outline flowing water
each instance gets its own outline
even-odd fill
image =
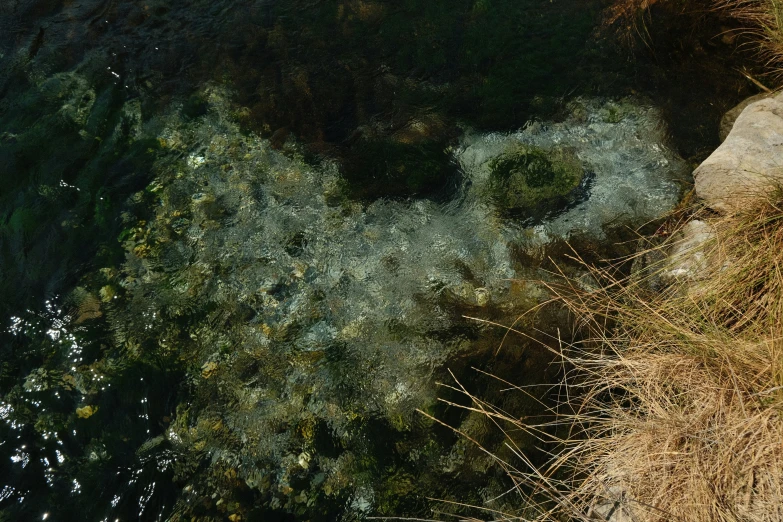
[[[554,307],[516,319],[546,301],[550,259],[576,277],[580,271],[565,254],[568,241],[582,254],[618,252],[613,243],[672,210],[687,187],[690,165],[680,157],[712,142],[695,139],[679,149],[670,141],[668,110],[634,89],[634,65],[620,62],[595,32],[600,22],[600,3],[554,1],[278,1],[16,1],[0,7],[0,163],[4,171],[0,196],[0,286],[4,326],[0,361],[0,520],[354,520],[374,516],[436,517],[459,509],[438,499],[521,513],[529,509],[490,456],[434,419],[439,419],[506,458],[500,431],[485,417],[457,407],[466,402],[457,382],[516,416],[536,417],[549,402],[559,373],[543,345],[569,329],[568,319]],[[488,322],[510,324],[513,320],[530,338],[507,338]],[[530,389],[537,400],[506,390],[489,373]],[[542,456],[531,439],[518,435],[534,462]]]

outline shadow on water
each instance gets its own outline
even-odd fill
[[[508,286],[523,303],[486,305],[488,252],[448,267],[462,286],[432,277],[425,288],[400,297],[421,260],[395,244],[376,263],[391,289],[384,306],[430,311],[434,320],[397,313],[368,334],[348,313],[351,298],[377,303],[361,274],[324,283],[316,267],[325,234],[314,216],[281,215],[294,225],[249,221],[268,236],[269,251],[235,252],[226,248],[255,241],[238,226],[243,207],[231,200],[234,191],[259,208],[308,210],[300,164],[250,149],[230,132],[230,152],[190,151],[191,143],[211,143],[198,123],[217,112],[203,86],[218,84],[232,93],[231,115],[246,137],[259,133],[287,158],[305,158],[313,169],[341,168],[341,182],[315,194],[325,202],[317,211],[362,232],[341,254],[370,259],[370,243],[396,227],[373,227],[391,215],[409,219],[398,227],[429,249],[450,232],[462,242],[454,251],[494,247],[491,225],[467,233],[449,229],[463,224],[426,206],[450,202],[467,182],[453,155],[464,129],[514,131],[530,120],[564,121],[573,97],[642,94],[663,110],[674,147],[689,161],[698,161],[716,144],[719,115],[753,90],[735,70],[745,59],[732,43],[715,37],[728,22],[714,15],[677,16],[656,4],[647,25],[651,46],[619,51],[610,33],[599,31],[604,2],[579,0],[287,1],[229,0],[13,0],[0,4],[0,321],[0,386],[0,520],[40,519],[47,511],[64,520],[224,519],[241,513],[241,520],[347,520],[373,514],[432,516],[430,496],[478,504],[507,487],[503,474],[482,452],[449,429],[411,413],[414,400],[390,381],[426,373],[430,381],[450,382],[449,368],[470,391],[520,416],[537,417],[543,409],[472,368],[533,386],[537,397],[546,399],[558,374],[547,349],[516,338],[496,354],[501,334],[463,319],[462,314],[505,322],[531,305],[527,289]],[[463,410],[464,396],[443,386],[438,395],[422,391],[415,406],[502,452],[499,434],[487,419]],[[553,205],[503,217],[541,223],[574,208],[590,196],[591,172]],[[547,257],[510,247],[514,275],[542,276]],[[600,241],[573,238],[580,253],[595,260],[623,249],[609,244],[627,236],[620,231]],[[231,274],[290,261],[293,273],[253,273],[256,295],[240,303],[243,280]],[[568,321],[553,311],[521,323],[550,341]],[[396,348],[409,366],[371,353],[378,338]],[[228,157],[218,173],[198,174],[211,155]],[[417,367],[411,345],[436,346]],[[567,264],[568,247],[556,242],[547,252]],[[213,256],[199,266],[196,246]],[[169,133],[171,114],[180,114],[182,123]],[[177,171],[195,178],[178,186]],[[346,270],[340,254],[328,260]],[[297,309],[302,294],[311,302]]]

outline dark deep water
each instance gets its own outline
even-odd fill
[[[464,431],[504,457],[501,434],[485,419],[435,399],[466,404],[463,395],[434,384],[449,381],[449,369],[470,390],[517,416],[542,416],[543,408],[472,367],[529,387],[533,395],[550,402],[558,370],[545,350],[531,340],[511,339],[496,353],[502,334],[462,315],[507,323],[547,298],[534,279],[546,279],[551,257],[573,275],[565,239],[589,260],[623,252],[614,242],[634,237],[630,230],[665,213],[687,187],[688,169],[715,148],[720,114],[754,90],[735,70],[743,58],[731,44],[714,37],[726,21],[700,15],[677,18],[661,10],[647,22],[652,44],[621,48],[613,30],[600,30],[605,2],[584,0],[336,0],[224,1],[9,0],[0,5],[0,461],[0,520],[352,520],[375,516],[436,517],[461,510],[430,498],[478,505],[520,514],[525,508],[501,469],[470,443],[414,411],[418,408]],[[517,325],[543,341],[569,323],[556,310],[547,310]],[[543,457],[531,441],[519,436],[535,463]]]

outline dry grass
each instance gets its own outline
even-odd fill
[[[605,11],[604,22],[604,30],[615,30],[628,45],[638,37],[654,47],[654,42],[648,42],[649,36],[645,25],[656,22],[649,16],[650,8],[657,4],[665,4],[667,8],[683,12],[699,12],[718,11],[730,18],[737,20],[741,25],[742,29],[731,31],[744,35],[743,42],[754,47],[762,61],[775,79],[783,78],[783,0],[701,0],[697,1],[657,0],[614,0]]]
[[[783,206],[777,196],[733,215],[714,219],[715,239],[706,247],[707,267],[701,281],[677,283],[658,295],[645,290],[644,281],[615,281],[608,270],[599,271],[596,276],[609,284],[601,290],[585,292],[572,285],[556,290],[589,332],[595,348],[567,354],[577,371],[576,391],[582,392],[573,420],[578,437],[567,442],[555,465],[578,470],[567,496],[582,514],[601,496],[621,495],[633,520],[750,521],[783,520],[783,274]]]
[[[490,416],[507,435],[507,445],[520,460],[516,462],[501,461],[518,492],[538,506],[537,520],[689,521],[783,521],[783,248],[783,198],[775,196],[737,214],[711,219],[716,234],[705,248],[708,263],[701,280],[675,283],[658,293],[649,290],[648,280],[668,268],[664,260],[644,278],[617,278],[614,268],[592,269],[593,278],[602,283],[594,287],[569,280],[551,289],[576,317],[584,341],[561,348],[562,363],[570,368],[550,423],[527,425],[473,396],[473,409]],[[547,467],[533,467],[513,441],[515,429],[535,434],[553,450]],[[502,520],[528,520],[515,514],[493,515]]]
[[[741,31],[750,36],[749,40],[755,45],[761,58],[774,76],[780,78],[783,74],[783,0],[715,0],[717,7],[739,21],[746,28]]]

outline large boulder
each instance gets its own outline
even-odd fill
[[[739,116],[749,105],[756,102],[776,95],[776,93],[763,92],[745,99],[731,109],[726,112],[721,119],[719,129],[719,138],[721,142],[725,141]]]
[[[712,209],[721,212],[726,212],[747,203],[748,199],[767,192],[777,184],[783,183],[783,97],[777,95],[756,101],[747,106],[737,118],[730,132],[723,143],[694,172],[696,194]]]

